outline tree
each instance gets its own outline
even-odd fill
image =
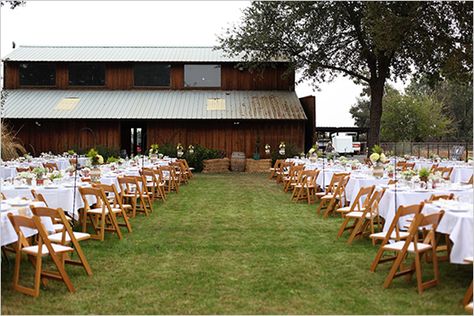
[[[384,87],[387,79],[405,78],[414,71],[435,79],[444,76],[472,77],[472,2],[417,2],[407,1],[377,2],[318,1],[314,2],[254,2],[244,10],[241,24],[230,27],[219,39],[220,47],[232,55],[241,55],[252,66],[266,60],[282,57],[289,57],[292,69],[302,69],[303,79],[312,79],[315,83],[334,78],[337,73],[351,78],[357,83],[366,83],[370,89],[370,123],[368,143],[369,148],[379,142]]]
[[[387,87],[387,92],[384,98],[385,109],[382,115],[381,124],[381,140],[398,142],[399,141],[413,141],[417,142],[424,141],[435,141],[449,134],[453,131],[452,120],[446,113],[443,104],[431,95],[421,94],[423,95],[403,95],[391,87]]]
[[[2,7],[6,4],[8,4],[10,7],[10,9],[13,9],[17,7],[18,6],[23,5],[27,2],[25,1],[20,1],[8,0],[6,1],[0,1],[0,6]]]

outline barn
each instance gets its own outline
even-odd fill
[[[211,148],[223,150],[229,157],[234,150],[244,152],[249,158],[255,152],[255,143],[270,144],[274,149],[282,141],[302,149],[310,145],[315,129],[315,99],[312,95],[299,99],[295,92],[295,75],[289,68],[288,60],[277,59],[266,62],[263,70],[253,71],[246,68],[241,57],[227,57],[222,51],[209,47],[131,47],[63,46],[21,46],[3,58],[4,88],[7,92],[3,115],[27,150],[35,154],[45,151],[60,153],[72,148],[85,149],[96,146],[101,146],[117,150],[126,150],[128,154],[136,154],[138,148],[148,148],[151,144],[180,143],[185,146],[198,144]],[[261,145],[260,154],[265,150]]]

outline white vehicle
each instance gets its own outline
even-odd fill
[[[353,137],[349,135],[333,135],[332,138],[332,145],[335,151],[336,152],[342,154],[353,154],[354,152],[353,141]]]

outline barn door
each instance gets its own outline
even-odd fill
[[[127,122],[121,124],[121,149],[126,151],[127,155],[145,154],[146,149],[146,124],[137,122]]]

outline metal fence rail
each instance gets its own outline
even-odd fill
[[[382,142],[381,145],[385,152],[389,152],[398,156],[408,155],[420,157],[430,158],[434,153],[442,158],[447,158],[452,159],[455,155],[454,149],[458,146],[463,147],[464,151],[459,159],[468,161],[469,156],[472,160],[473,152],[473,143],[465,142]]]

